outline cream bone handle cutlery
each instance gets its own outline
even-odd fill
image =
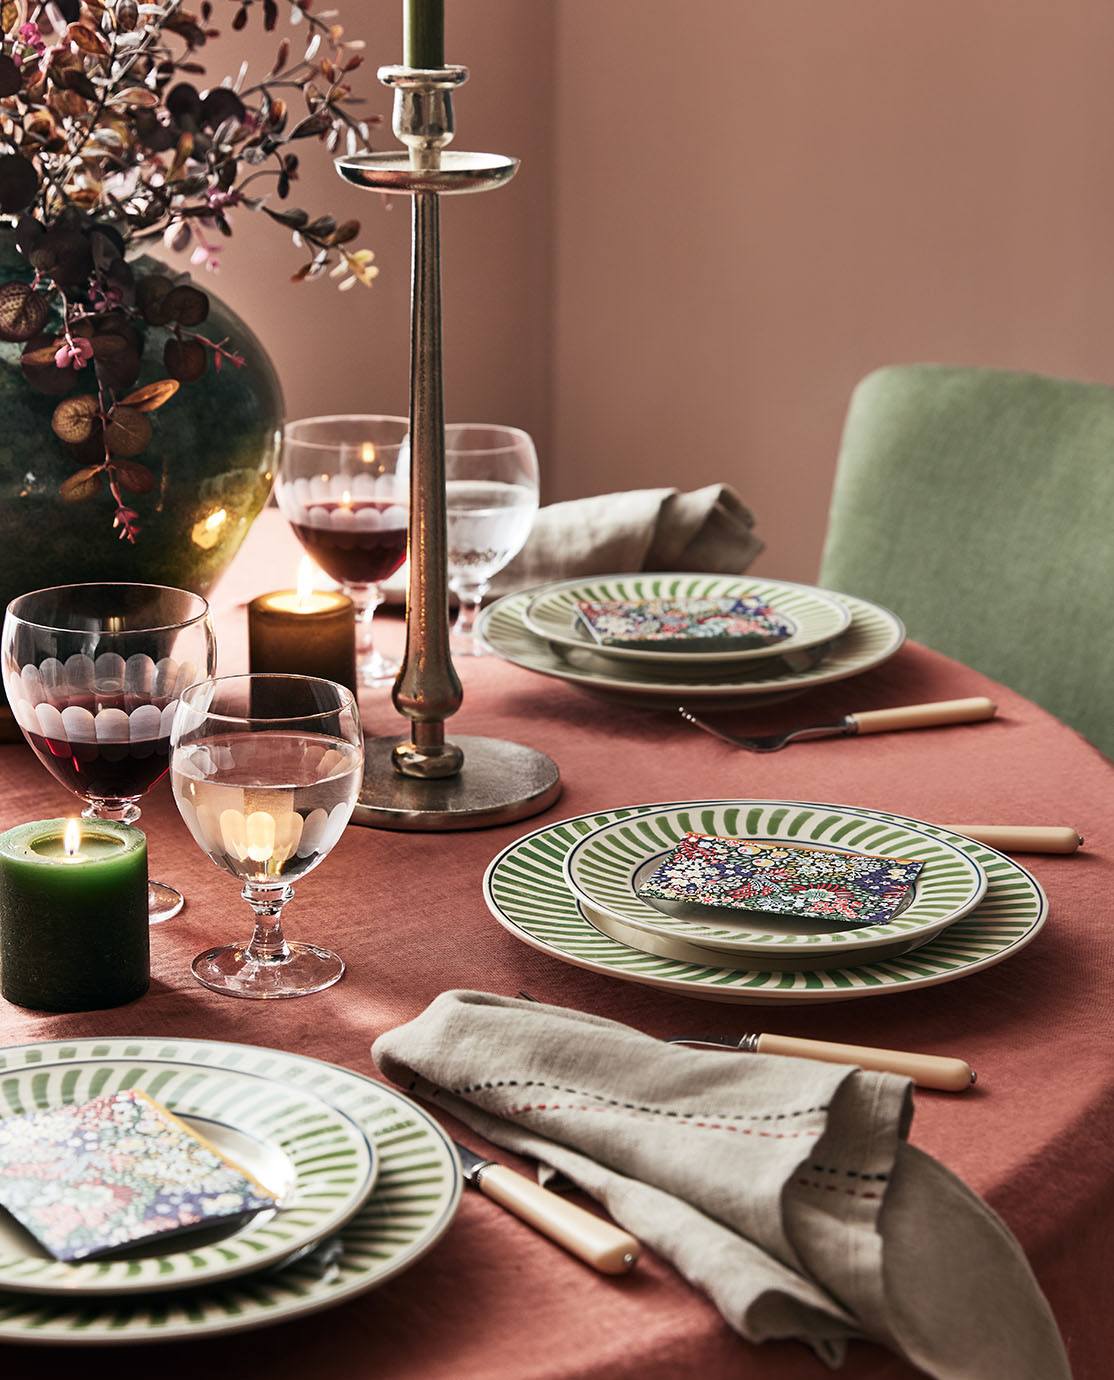
[[[963,1092],[976,1081],[976,1074],[967,1062],[958,1058],[763,1033],[752,1033],[739,1036],[675,1037],[665,1043],[812,1059],[827,1062],[854,1065],[867,1070],[888,1072],[910,1077],[917,1086],[946,1092]]]
[[[852,713],[831,724],[805,727],[780,734],[743,737],[726,733],[679,705],[678,713],[690,724],[733,746],[757,753],[776,751],[795,741],[844,736],[854,736],[985,721],[995,716],[998,706],[986,696],[969,698]]]
[[[468,1184],[601,1273],[616,1275],[628,1272],[636,1263],[641,1252],[641,1242],[618,1226],[586,1210],[504,1165],[478,1155],[454,1141]]]

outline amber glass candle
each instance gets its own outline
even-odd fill
[[[262,595],[253,600],[248,607],[250,669],[254,673],[268,672],[313,676],[337,682],[356,693],[355,644],[355,612],[352,600],[339,592],[285,590]]]

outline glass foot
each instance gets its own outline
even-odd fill
[[[166,884],[150,881],[148,887],[149,924],[153,925],[160,924],[176,916],[184,907],[184,897],[178,890]]]
[[[450,638],[451,651],[456,656],[486,657],[492,655],[490,649],[474,634],[454,634]]]
[[[357,677],[361,685],[380,685],[394,681],[400,668],[400,663],[397,659],[385,656],[373,649],[369,654],[359,659],[357,667]]]
[[[346,971],[343,960],[329,950],[305,943],[287,942],[285,956],[272,959],[259,959],[251,956],[246,947],[233,945],[211,949],[197,956],[191,966],[193,974],[202,985],[223,994],[252,999],[272,999],[304,996],[326,989],[338,981]]]

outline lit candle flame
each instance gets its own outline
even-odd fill
[[[315,587],[317,570],[315,564],[309,556],[303,556],[299,566],[296,585],[296,599],[299,610],[307,611],[311,603]]]
[[[66,824],[63,837],[63,849],[66,857],[75,857],[79,854],[81,843],[81,827],[78,818],[70,818]]]
[[[374,463],[376,456],[376,449],[375,444],[369,441],[363,443],[361,447],[360,454],[361,461],[366,464]]]

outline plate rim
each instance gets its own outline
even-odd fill
[[[497,646],[487,632],[497,612],[504,612],[517,619],[522,629],[531,640],[548,650],[548,642],[535,636],[522,621],[521,610],[513,608],[514,601],[524,599],[532,591],[528,589],[501,596],[481,611],[477,625],[479,637],[500,658],[525,670],[593,690],[616,693],[627,697],[673,703],[762,700],[773,702],[779,698],[848,679],[875,669],[889,660],[901,650],[907,639],[907,631],[901,618],[891,610],[873,601],[840,593],[840,598],[848,602],[852,616],[849,628],[837,641],[832,651],[838,651],[839,642],[855,633],[856,614],[868,610],[879,613],[889,626],[891,634],[884,649],[854,666],[832,671],[828,655],[812,669],[794,674],[787,683],[730,680],[713,683],[695,681],[645,682],[632,681],[599,672],[585,672],[560,662],[555,652],[553,665],[539,666]]]
[[[637,662],[650,667],[656,665],[690,665],[696,664],[725,666],[774,658],[835,641],[851,627],[852,610],[839,596],[818,586],[768,577],[712,572],[644,571],[621,574],[574,577],[537,586],[523,610],[522,620],[527,629],[541,640],[591,652],[609,659]],[[532,618],[534,608],[542,599],[566,590],[572,591],[589,583],[654,578],[676,580],[699,579],[751,582],[777,586],[786,589],[806,592],[839,616],[839,626],[824,632],[800,635],[798,630],[788,638],[756,648],[716,652],[674,652],[599,645],[571,635],[559,635],[535,625]]]
[[[189,1036],[115,1035],[105,1037],[87,1036],[0,1046],[0,1056],[79,1045],[84,1042],[106,1044],[115,1041],[138,1046],[144,1043],[177,1043],[219,1051],[241,1051],[274,1056],[317,1068],[372,1087],[417,1116],[441,1147],[451,1182],[440,1216],[402,1250],[386,1269],[369,1281],[364,1270],[326,1296],[304,1300],[300,1295],[279,1305],[275,1313],[242,1318],[224,1315],[214,1322],[178,1324],[161,1330],[148,1329],[130,1333],[120,1330],[107,1335],[83,1331],[55,1334],[45,1328],[10,1331],[8,1319],[0,1315],[0,1341],[29,1346],[96,1346],[147,1345],[252,1331],[322,1312],[380,1287],[419,1261],[441,1241],[456,1219],[464,1187],[463,1170],[452,1139],[429,1110],[391,1085],[331,1061],[267,1046]],[[213,1286],[215,1290],[237,1287],[234,1280]],[[359,1218],[359,1212],[344,1230],[350,1229]],[[374,1201],[374,1191],[361,1213]],[[69,1062],[55,1059],[53,1065]]]
[[[322,1106],[346,1124],[366,1149],[369,1164],[363,1183],[343,1212],[292,1244],[263,1250],[237,1264],[215,1265],[210,1272],[162,1280],[107,1283],[101,1285],[81,1284],[81,1278],[103,1264],[128,1263],[116,1257],[75,1262],[66,1268],[84,1271],[74,1284],[12,1281],[4,1278],[4,1268],[0,1262],[0,1290],[9,1293],[42,1295],[51,1298],[90,1299],[175,1292],[185,1288],[207,1288],[267,1269],[281,1267],[282,1262],[318,1245],[325,1239],[342,1231],[373,1194],[380,1170],[380,1155],[365,1133],[349,1115],[307,1089],[301,1092],[304,1098]],[[223,1069],[220,1075],[236,1078],[250,1078],[277,1085],[285,1094],[292,1091],[275,1079],[237,1069]],[[187,1237],[179,1237],[179,1249],[141,1258],[154,1264],[176,1256],[192,1254]],[[81,1064],[121,1064],[139,1061],[110,1057],[102,1059],[75,1059],[64,1064],[70,1069]],[[197,1069],[198,1065],[154,1056],[142,1061],[157,1066]],[[28,1063],[17,1069],[0,1069],[0,1081],[45,1067]],[[227,1244],[224,1238],[211,1244],[218,1249]],[[64,1262],[48,1261],[59,1266]],[[37,1041],[26,1047],[36,1047]]]
[[[594,911],[598,911],[624,925],[664,939],[674,938],[726,955],[784,954],[798,956],[819,952],[869,953],[873,948],[889,947],[901,940],[901,934],[875,935],[870,938],[838,943],[850,931],[832,932],[815,944],[776,942],[723,947],[718,943],[703,943],[697,935],[686,939],[684,932],[665,932],[656,924],[622,915],[597,898],[588,895],[577,883],[572,874],[573,860],[579,852],[597,838],[603,830],[627,821],[616,820],[588,833],[574,844],[562,860],[562,870],[570,890]],[[984,899],[989,886],[987,873],[970,854],[964,852],[953,840],[963,837],[945,829],[941,838],[913,826],[909,831],[943,844],[971,867],[976,880],[974,897],[962,903],[962,909],[907,933],[919,936],[925,942],[968,914]],[[784,806],[809,808],[808,803],[773,799],[756,800],[747,804],[777,808]],[[644,819],[679,811],[683,806],[668,806],[646,812],[638,817]],[[827,805],[826,810],[847,813],[854,807]],[[903,817],[892,816],[903,827],[909,827]],[[879,926],[865,926],[859,928],[875,930]],[[712,802],[699,802],[707,807]]]
[[[902,983],[831,991],[808,989],[755,989],[744,994],[719,988],[714,992],[678,980],[639,973],[621,972],[598,962],[565,953],[547,941],[526,933],[504,914],[490,887],[497,867],[511,850],[548,830],[628,809],[633,811],[660,806],[694,804],[690,801],[674,801],[587,811],[542,825],[507,843],[489,862],[483,877],[483,895],[491,915],[513,938],[567,965],[576,967],[619,982],[627,982],[696,999],[717,999],[725,1004],[751,1005],[820,1004],[842,1000],[883,997],[937,986],[989,969],[1028,946],[1045,927],[1050,909],[1046,892],[1031,871],[999,850],[973,840],[976,845],[1020,871],[1032,886],[1040,902],[1040,914],[1025,932],[999,952],[927,978],[914,978]],[[736,799],[699,801],[695,804],[741,803]],[[830,802],[796,802],[825,808]],[[929,821],[912,821],[934,827]]]

